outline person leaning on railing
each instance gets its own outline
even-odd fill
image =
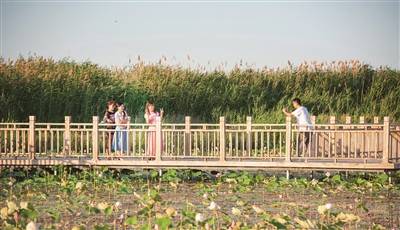
[[[108,130],[106,133],[107,142],[106,143],[106,155],[109,157],[111,155],[112,149],[112,144],[114,133],[115,126],[110,124],[115,124],[115,111],[116,105],[115,101],[112,100],[107,102],[106,111],[103,118],[102,122],[108,124],[106,128]]]
[[[297,155],[300,156],[300,155],[303,151],[302,152],[303,145],[307,149],[310,142],[311,136],[309,130],[311,130],[312,126],[312,124],[309,113],[306,107],[302,106],[301,101],[299,98],[295,98],[292,100],[292,104],[295,109],[294,111],[290,112],[289,113],[286,107],[282,110],[285,115],[288,116],[293,116],[296,118],[298,127],[297,143]]]

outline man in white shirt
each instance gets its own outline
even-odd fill
[[[301,100],[298,98],[294,98],[292,101],[293,106],[295,109],[292,113],[288,112],[286,108],[283,109],[284,114],[287,116],[292,116],[296,117],[299,133],[298,131],[297,142],[297,153],[298,155],[302,153],[303,151],[303,147],[305,147],[305,152],[308,148],[308,147],[310,140],[310,130],[312,129],[312,125],[309,113],[308,112],[307,108],[301,105]]]

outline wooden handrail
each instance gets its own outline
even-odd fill
[[[391,164],[400,163],[400,142],[398,136],[399,130],[386,116],[381,124],[378,117],[373,117],[373,123],[367,123],[366,117],[360,117],[359,123],[352,123],[350,117],[346,117],[346,124],[337,123],[336,117],[331,116],[329,123],[315,123],[317,117],[311,117],[312,123],[312,129],[302,131],[297,123],[293,123],[291,118],[287,118],[284,124],[269,124],[253,123],[252,118],[247,116],[245,124],[228,124],[223,116],[217,124],[197,123],[191,123],[191,117],[185,117],[185,123],[163,123],[158,119],[155,125],[139,123],[128,123],[125,131],[127,150],[120,155],[123,159],[133,158],[149,159],[147,153],[151,135],[155,135],[155,160],[151,164],[161,166],[167,162],[176,159],[187,162],[190,167],[192,161],[202,161],[218,160],[220,167],[225,167],[232,160],[257,162],[263,160],[274,162],[279,166],[283,162],[303,164],[306,169],[311,161],[332,162],[336,164],[345,164],[341,161],[354,161],[355,167],[363,168],[374,163],[378,163],[385,167]],[[18,159],[28,157],[30,164],[38,160],[56,157],[70,163],[72,159],[85,159],[93,165],[101,164],[107,155],[114,156],[112,144],[114,130],[109,128],[115,124],[99,123],[99,117],[93,116],[93,123],[73,123],[71,117],[65,116],[65,123],[37,123],[35,116],[29,116],[29,123],[0,123],[0,165],[11,157]],[[305,141],[306,136],[310,142]]]

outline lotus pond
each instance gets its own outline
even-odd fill
[[[0,200],[1,218],[0,229],[99,229],[269,229],[398,229],[400,218],[400,196],[399,173],[393,174],[392,182],[386,173],[315,173],[312,179],[309,174],[299,173],[288,179],[279,173],[226,171],[222,172],[207,172],[191,170],[152,170],[82,169],[59,167],[52,168],[18,169],[0,169]]]

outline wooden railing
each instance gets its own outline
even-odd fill
[[[360,117],[359,123],[352,123],[348,116],[345,123],[337,123],[335,117],[331,117],[329,123],[323,124],[315,124],[315,117],[312,117],[313,127],[304,131],[288,117],[284,124],[261,124],[253,123],[251,117],[247,117],[246,124],[227,124],[224,117],[220,118],[219,124],[205,124],[191,123],[190,117],[185,117],[185,123],[177,124],[162,123],[159,119],[155,125],[129,123],[123,132],[127,135],[126,146],[126,151],[120,152],[113,151],[110,147],[108,136],[115,131],[110,125],[99,123],[99,118],[95,116],[92,123],[75,123],[67,116],[64,123],[37,123],[34,116],[29,116],[29,123],[0,123],[0,166],[5,167],[15,165],[52,165],[56,164],[77,165],[102,165],[126,167],[178,167],[197,168],[204,167],[227,168],[326,168],[360,170],[374,170],[397,169],[400,162],[400,125],[391,124],[387,116],[381,123],[376,116],[371,123],[366,123],[364,117]],[[149,154],[149,135],[155,135],[155,155]],[[306,137],[310,138],[307,146],[303,141]]]

